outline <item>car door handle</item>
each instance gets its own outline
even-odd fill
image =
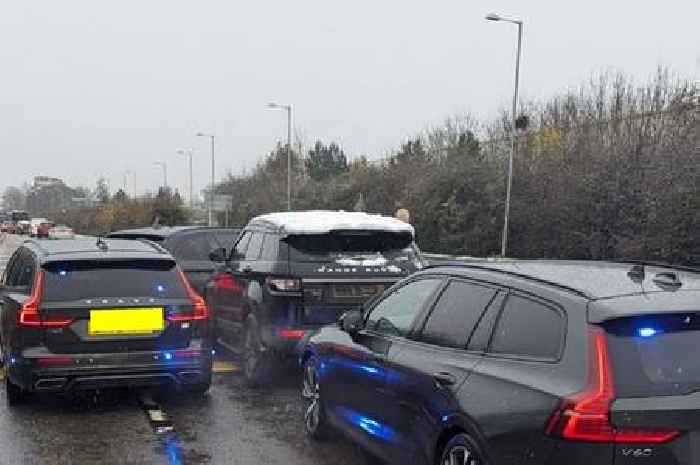
[[[432,375],[434,379],[439,385],[446,386],[451,386],[455,384],[457,380],[452,374],[445,372],[437,372]]]

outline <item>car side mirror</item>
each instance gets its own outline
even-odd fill
[[[210,252],[209,257],[212,262],[220,263],[224,263],[227,259],[227,252],[226,248],[217,248]]]
[[[341,329],[351,335],[356,333],[362,329],[364,320],[363,313],[359,310],[351,310],[346,312],[341,316],[339,321]]]

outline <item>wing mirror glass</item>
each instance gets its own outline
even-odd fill
[[[225,262],[227,259],[227,252],[226,248],[219,248],[210,252],[209,256],[210,260],[214,262],[221,263]]]
[[[363,326],[364,319],[363,314],[360,310],[350,310],[342,315],[340,319],[340,325],[341,329],[349,334],[354,334],[361,330]]]

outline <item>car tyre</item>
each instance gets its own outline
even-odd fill
[[[320,381],[318,373],[318,363],[316,357],[311,357],[304,363],[302,386],[302,394],[304,409],[304,428],[306,433],[311,439],[318,440],[322,440],[327,439],[330,435],[330,425],[326,417],[324,401],[321,394]]]
[[[452,465],[456,464],[463,465],[489,465],[481,448],[475,440],[467,434],[463,433],[458,433],[450,438],[450,439],[441,450],[438,465]]]
[[[6,374],[5,380],[6,388],[6,398],[8,405],[13,406],[22,404],[26,399],[26,392],[19,386],[12,382]]]
[[[243,373],[246,384],[250,386],[258,386],[266,381],[270,374],[270,368],[271,362],[268,356],[263,350],[259,333],[255,325],[248,325],[245,332],[245,339],[243,353]]]

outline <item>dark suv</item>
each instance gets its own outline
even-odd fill
[[[244,373],[248,381],[255,383],[264,380],[274,362],[295,354],[300,341],[308,331],[336,321],[346,311],[360,306],[405,276],[422,267],[421,259],[413,241],[413,227],[395,219],[362,213],[312,211],[308,212],[276,213],[256,217],[245,227],[231,252],[217,251],[215,259],[227,262],[207,286],[206,299],[212,309],[218,341],[229,349],[244,355]]]
[[[426,269],[397,284],[364,310],[345,313],[338,327],[326,327],[310,338],[303,354],[306,431],[313,437],[323,436],[332,427],[343,431],[369,451],[393,463],[493,465],[695,465],[700,463],[700,365],[697,353],[700,346],[700,272],[679,268],[628,263],[553,261],[522,261],[502,263],[447,265]]]
[[[25,242],[11,257],[2,280],[2,318],[0,329],[3,360],[6,368],[7,400],[12,404],[21,401],[26,393],[34,391],[66,392],[75,389],[90,389],[114,386],[175,385],[197,392],[206,392],[211,382],[212,348],[208,335],[209,311],[203,299],[195,292],[168,252],[155,244],[145,241],[76,239],[63,241],[33,240]]]
[[[144,239],[156,242],[166,249],[173,255],[191,283],[200,294],[205,293],[203,289],[218,265],[210,260],[210,255],[213,250],[225,247],[231,247],[237,238],[240,230],[236,228],[216,228],[200,226],[176,226],[174,227],[142,228],[116,231],[109,234],[109,238],[134,239]]]

